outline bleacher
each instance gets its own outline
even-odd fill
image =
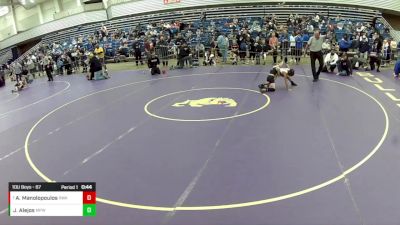
[[[12,58],[12,53],[11,48],[7,48],[0,51],[0,65],[6,64],[8,60]]]
[[[333,17],[340,14],[345,19],[371,22],[372,18],[381,16],[380,11],[364,9],[333,6],[303,5],[275,6],[254,5],[256,6],[237,6],[207,9],[207,22],[204,26],[208,26],[211,20],[215,20],[221,32],[229,32],[229,30],[219,26],[219,25],[238,15],[243,18],[261,19],[268,15],[275,14],[278,18],[278,24],[285,24],[289,14],[298,14],[299,16],[308,15],[319,13],[320,15]],[[110,31],[117,29],[127,32],[133,27],[139,24],[149,24],[153,22],[176,20],[180,20],[184,22],[194,21],[193,28],[196,29],[199,25],[199,19],[202,9],[189,10],[143,15],[133,17],[114,19],[107,22],[106,25]],[[92,24],[76,27],[44,36],[42,41],[52,43],[56,41],[63,42],[70,42],[72,38],[78,37],[80,35],[86,36],[93,33],[101,27],[101,22]],[[207,36],[201,42],[205,43]]]
[[[250,26],[255,22],[262,27],[265,17],[273,14],[277,16],[278,27],[288,29],[289,33],[293,32],[293,29],[286,27],[286,23],[287,19],[290,14],[302,16],[308,16],[317,13],[322,16],[333,18],[340,14],[343,20],[338,22],[344,23],[371,22],[374,17],[381,17],[381,12],[374,10],[334,6],[308,5],[292,5],[276,6],[256,5],[254,6],[236,6],[213,8],[207,9],[207,19],[203,24],[199,19],[203,9],[194,9],[182,11],[177,11],[143,15],[114,19],[106,22],[105,24],[111,33],[116,29],[123,31],[127,33],[134,27],[141,25],[143,30],[146,30],[146,25],[155,22],[177,20],[184,22],[192,22],[191,30],[195,36],[196,30],[202,26],[209,27],[213,22],[215,25],[215,29],[223,33],[230,33],[233,28],[225,25],[232,22],[234,16],[240,21],[247,20]],[[101,27],[101,23],[94,23],[75,27],[45,35],[42,39],[42,43],[49,43],[59,42],[63,48],[70,48],[75,45],[75,39],[81,35],[85,38],[83,45],[90,50],[92,46],[88,44],[88,36],[93,34]],[[119,40],[113,40],[110,38],[105,42],[100,43],[106,50],[106,55],[113,56],[121,44]],[[209,47],[212,34],[209,30],[203,33],[200,39],[192,38],[191,44],[202,43],[205,47]],[[345,34],[345,30],[340,30],[336,29],[336,38],[339,40]],[[389,34],[384,33],[384,26],[380,23],[378,26],[384,36]],[[252,32],[251,34],[254,38],[259,32]],[[128,40],[128,46],[132,41]]]

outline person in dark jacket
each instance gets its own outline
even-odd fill
[[[350,60],[348,58],[347,53],[343,53],[340,58],[338,62],[338,74],[336,75],[343,76],[348,76],[352,75],[352,66]]]
[[[369,65],[370,63],[370,69],[373,70],[375,69],[375,63],[377,67],[376,71],[379,72],[381,71],[379,70],[381,63],[381,59],[382,43],[381,39],[379,37],[377,38],[376,38],[370,47],[369,54],[370,60]]]
[[[184,66],[185,61],[188,60],[189,62],[190,67],[192,67],[192,60],[191,51],[187,44],[185,43],[183,43],[180,48],[179,51],[179,68],[183,68]]]
[[[249,53],[250,59],[252,62],[253,64],[256,57],[256,55],[255,40],[252,38],[248,38],[247,41],[247,46],[249,46]]]
[[[175,41],[175,43],[178,47],[184,44],[185,43],[186,43],[185,39],[183,38],[181,33],[178,33],[177,37]]]
[[[139,64],[139,60],[142,66],[143,64],[142,55],[142,51],[141,47],[142,47],[138,38],[136,38],[136,39],[133,43],[134,54],[136,61],[136,66],[140,65]]]
[[[90,67],[89,71],[90,73],[89,80],[93,80],[94,76],[94,73],[102,70],[102,65],[99,59],[96,57],[92,55],[91,54],[91,59],[89,61],[89,66],[90,64],[89,69]]]
[[[53,68],[53,64],[51,60],[49,60],[49,62],[46,66],[45,64],[45,69],[47,77],[48,77],[48,81],[53,81],[53,75],[52,77]]]
[[[261,43],[262,45],[261,39],[259,42],[255,43],[255,48],[256,54],[255,59],[256,57],[256,65],[260,65],[261,63],[261,56],[263,49]]]
[[[394,70],[394,76],[395,78],[399,78],[400,70],[400,59],[398,59],[395,65]]]
[[[5,85],[5,74],[3,66],[0,66],[0,87],[6,86]]]
[[[363,34],[360,39],[359,48],[358,47],[359,52],[359,56],[360,60],[366,63],[368,58],[369,45],[369,41],[366,35],[364,34]]]
[[[148,66],[151,70],[151,75],[159,74],[161,73],[159,68],[158,65],[160,64],[160,60],[158,56],[153,52],[152,51],[151,55],[148,60]]]

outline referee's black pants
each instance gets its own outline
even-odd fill
[[[314,79],[318,79],[321,72],[323,68],[323,56],[322,51],[314,52],[311,51],[310,54],[311,66],[313,77]],[[315,61],[318,60],[319,62],[319,68],[317,72],[315,66]]]

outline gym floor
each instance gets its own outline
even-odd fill
[[[0,194],[0,225],[31,224],[66,224],[205,225],[215,224],[284,225],[340,224],[347,225],[400,225],[400,80],[394,80],[391,71],[354,73],[351,77],[342,77],[322,72],[320,82],[313,83],[309,65],[294,66],[296,73],[293,79],[299,85],[286,91],[283,79],[277,79],[277,92],[260,95],[257,85],[264,82],[269,68],[261,66],[240,66],[206,67],[168,71],[165,75],[151,76],[147,70],[111,72],[112,79],[88,82],[83,75],[59,76],[50,84],[43,78],[35,80],[30,87],[18,94],[11,94],[12,84],[0,89]],[[97,182],[97,216],[92,218],[55,218],[9,217],[7,211],[8,182],[39,182],[44,181]],[[219,98],[211,104],[208,98]]]

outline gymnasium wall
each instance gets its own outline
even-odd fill
[[[109,0],[107,5],[109,5],[107,10],[110,18],[113,18],[128,15],[146,12],[186,8],[211,6],[222,5],[245,4],[257,4],[261,3],[276,4],[284,2],[287,4],[293,3],[300,4],[313,4],[355,6],[377,10],[387,11],[392,13],[396,13],[400,14],[400,0],[328,0],[306,0],[308,1],[300,0],[183,0],[179,3],[173,3],[165,5],[163,4],[162,0],[136,0],[126,3],[126,0]],[[118,4],[119,2],[123,3]]]
[[[0,25],[1,23],[0,30],[0,40],[2,40],[12,36],[16,34],[16,31],[14,25],[13,13],[9,13],[1,17],[0,18]]]

